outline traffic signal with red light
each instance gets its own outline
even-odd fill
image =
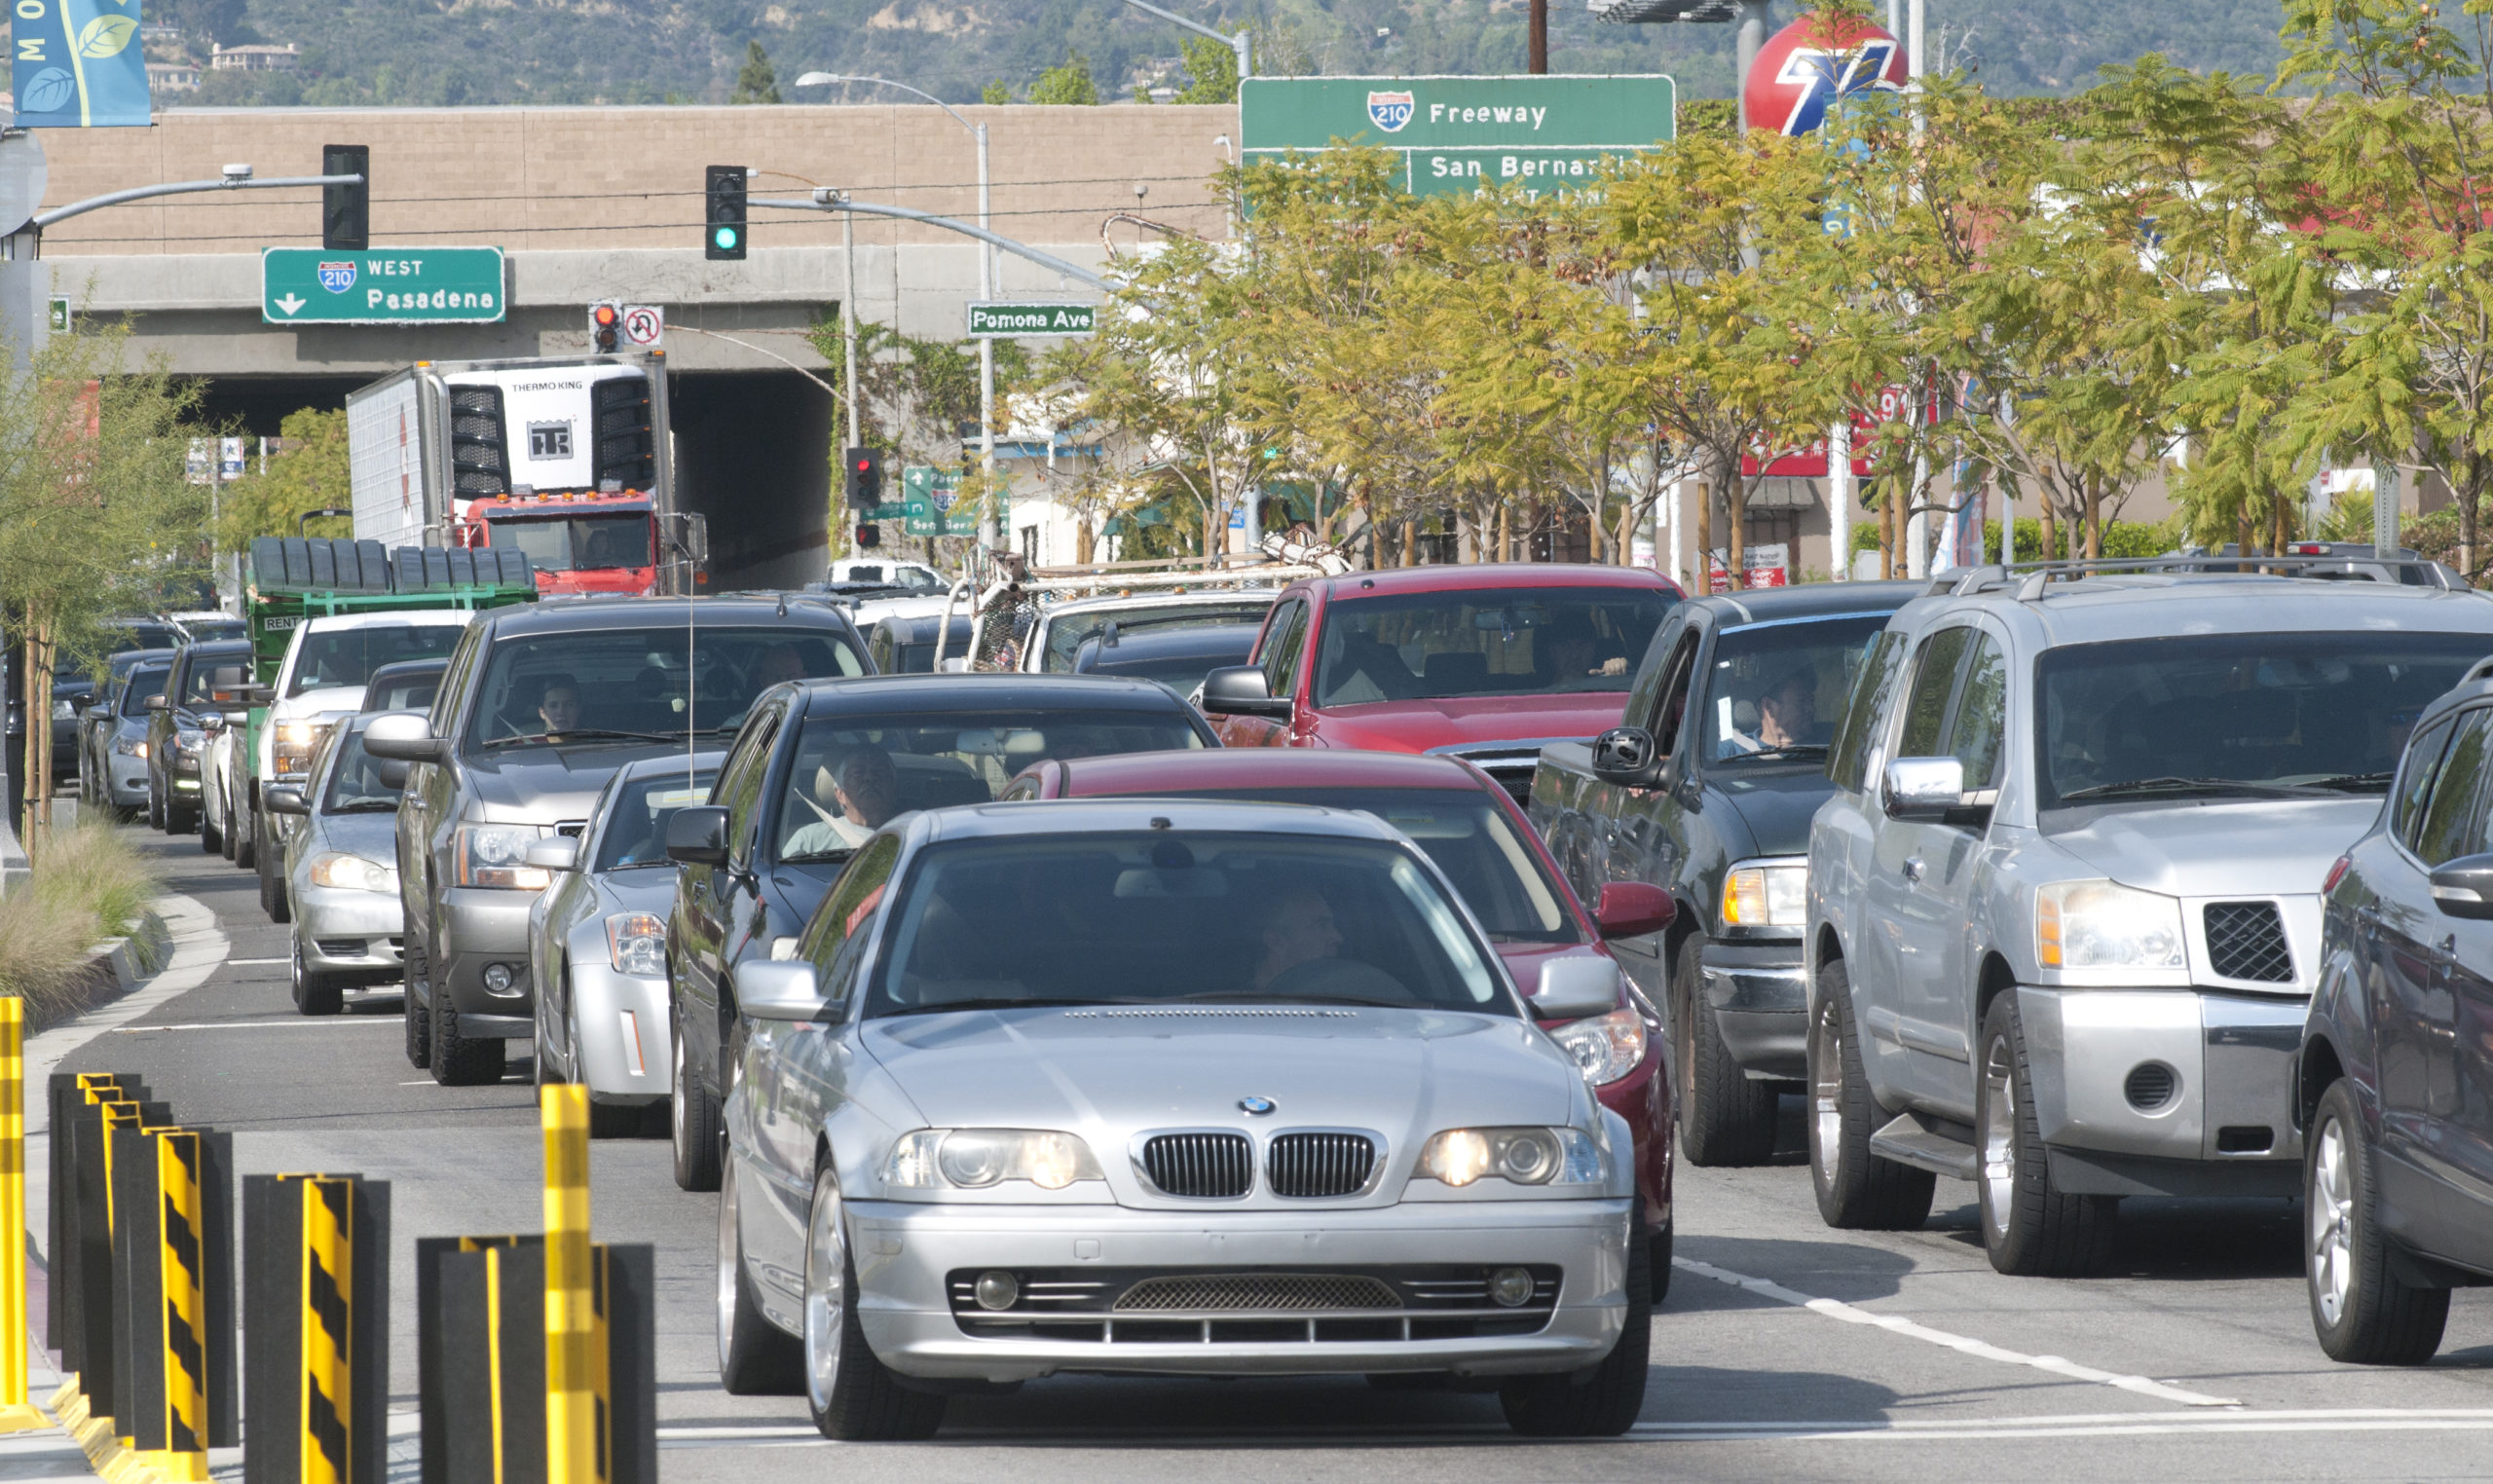
[[[613,353],[617,351],[620,331],[621,306],[614,301],[599,301],[589,307],[589,316],[592,350],[595,353]]]
[[[855,529],[854,543],[858,549],[874,549],[880,546],[880,535],[878,525],[870,523],[860,525]]]
[[[883,503],[883,462],[879,451],[870,447],[849,447],[844,454],[844,499],[850,509],[858,511],[867,510]]]

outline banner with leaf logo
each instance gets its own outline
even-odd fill
[[[140,0],[16,0],[12,7],[13,83],[19,128],[145,127],[150,121],[150,101],[143,48],[139,45]]]

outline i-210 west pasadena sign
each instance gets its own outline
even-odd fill
[[[1602,158],[1632,154],[1675,138],[1676,88],[1667,75],[1361,78],[1248,78],[1241,85],[1243,158],[1267,161],[1347,145],[1387,147],[1401,156],[1405,189],[1425,193],[1518,185],[1531,192],[1584,186],[1597,178]]]

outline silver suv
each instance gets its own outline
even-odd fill
[[[1837,1228],[1918,1227],[1929,1211],[1937,1173],[1976,1183],[1988,1255],[2004,1274],[2075,1275],[2108,1256],[2120,1197],[2296,1194],[2300,1148],[2290,1108],[2290,1067],[2320,958],[2322,886],[2331,862],[2372,824],[2414,718],[2493,648],[2493,603],[2474,591],[2293,576],[2192,573],[2176,563],[1969,572],[1900,610],[1869,654],[1829,753],[1835,793],[1812,821],[1807,887],[1809,1144],[1820,1213]]]

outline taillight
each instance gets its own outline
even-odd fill
[[[2324,881],[2323,892],[2324,896],[2333,892],[2351,866],[2351,854],[2344,854],[2337,858],[2329,870]]]

